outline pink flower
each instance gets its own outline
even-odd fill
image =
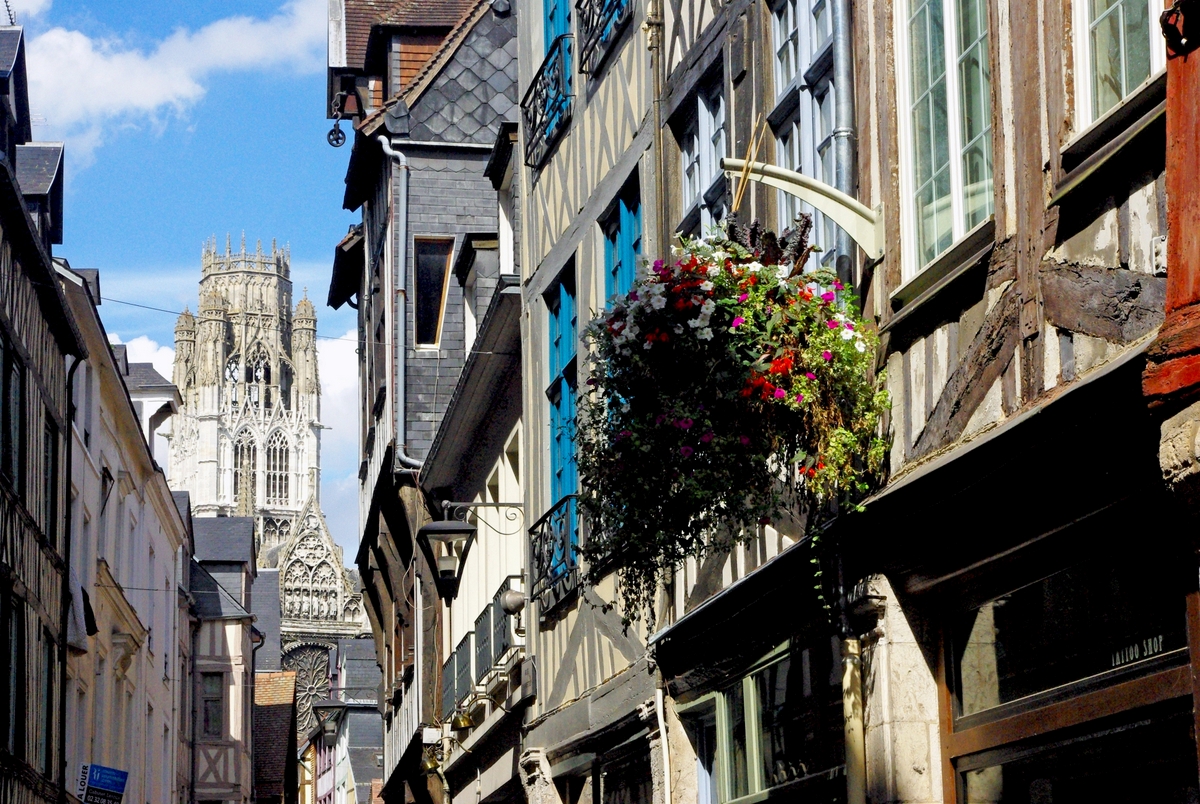
[[[827,361],[831,361],[833,356],[830,350],[824,350],[822,354],[823,359]]]
[[[637,301],[639,297],[638,298],[638,294],[635,292],[631,292],[628,294],[628,298],[632,301]]]
[[[836,290],[843,290],[844,288],[843,284],[839,281],[835,280],[833,284]]]
[[[845,324],[845,328],[848,330],[853,330],[854,326],[852,322],[847,321]]]
[[[748,293],[742,293],[738,298],[738,302],[743,302],[747,301],[748,297]]]
[[[776,388],[774,395],[776,399],[782,399],[786,397],[786,392],[781,388]]]
[[[676,422],[677,426],[681,429],[689,429],[693,426],[694,422],[691,418],[684,418]]]
[[[736,316],[733,320],[731,324],[731,328],[735,329],[745,323],[745,318],[741,316]]]
[[[694,450],[691,446],[683,445],[679,450],[682,457],[687,458],[693,454]]]
[[[833,302],[836,297],[834,291],[827,291],[821,295],[821,299],[826,302]]]
[[[712,441],[715,435],[710,431],[701,436],[700,441],[703,443],[708,443]]]
[[[796,400],[797,403],[802,403],[804,399],[804,395],[801,393],[797,395]]]
[[[817,379],[815,374],[811,372],[806,372],[804,376],[808,379],[810,380],[814,380],[815,381]]]
[[[744,435],[740,435],[739,438],[739,442],[744,446],[749,445],[750,439]]]
[[[827,327],[831,329],[837,329],[839,325],[836,321],[832,320],[827,320]]]

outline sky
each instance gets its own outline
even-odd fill
[[[347,307],[335,312],[325,305],[333,248],[358,216],[340,209],[349,148],[332,149],[324,137],[332,124],[325,118],[326,0],[100,0],[8,0],[18,23],[25,27],[34,140],[66,142],[64,241],[54,252],[75,267],[101,271],[102,317],[112,340],[128,343],[132,360],[153,362],[169,379],[175,314],[187,305],[195,312],[202,243],[209,237],[231,235],[236,249],[244,232],[250,250],[257,240],[290,244],[295,299],[307,291],[317,308],[322,405],[322,503],[332,534],[351,564],[357,548],[358,450],[354,311]]]

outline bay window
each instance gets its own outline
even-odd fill
[[[902,151],[909,157],[901,160],[902,217],[906,238],[902,277],[909,279],[993,214],[991,100],[987,6],[985,0],[909,0],[903,11],[904,28],[898,39],[900,75],[897,85],[901,110]]]

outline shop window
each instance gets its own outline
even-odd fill
[[[829,637],[816,634],[781,647],[745,676],[727,687],[678,708],[695,752],[699,804],[759,799],[768,791],[825,803],[845,801],[843,718],[837,642]]]
[[[981,719],[988,710],[1026,700],[1035,705],[1039,697],[1073,684],[1095,688],[1186,660],[1187,640],[1182,580],[1177,571],[1136,561],[1093,560],[1059,571],[1046,578],[993,599],[959,617],[952,634],[955,696],[958,716]]]
[[[1102,116],[1131,94],[1152,75],[1165,68],[1165,52],[1154,21],[1163,4],[1152,6],[1149,0],[1088,0],[1074,3],[1075,52],[1077,57],[1076,104],[1080,129]]]
[[[627,184],[602,224],[605,237],[605,298],[611,301],[615,297],[628,293],[636,278],[637,265],[642,249],[642,225],[638,183],[636,177]]]
[[[445,298],[447,291],[450,259],[453,248],[453,239],[418,239],[414,240],[416,285],[415,310],[415,340],[417,345],[436,345],[440,340]]]
[[[912,277],[976,226],[988,219],[993,213],[991,107],[988,16],[985,0],[908,0],[904,31],[898,36],[900,73],[897,83],[901,102],[901,131],[904,148],[912,157],[900,163],[907,254],[902,271],[905,280]]]

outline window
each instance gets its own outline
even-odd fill
[[[816,634],[780,647],[748,674],[726,687],[679,709],[697,758],[698,804],[716,804],[751,796],[760,797],[764,791],[779,789],[806,801],[845,801],[843,719],[838,642],[825,634]]]
[[[679,230],[686,234],[696,234],[724,219],[728,202],[726,189],[727,185],[719,161],[726,156],[725,107],[721,81],[719,77],[697,92],[693,100],[685,102],[685,118],[681,124],[678,140],[680,144],[682,193],[685,218]]]
[[[58,522],[58,428],[46,410],[43,434],[42,465],[43,530],[51,546],[57,546]]]
[[[781,92],[791,84],[799,72],[801,38],[798,18],[802,12],[797,7],[802,0],[784,0],[773,12],[772,24],[775,54],[775,84],[777,93]]]
[[[904,80],[898,81],[901,104],[902,134],[911,157],[900,165],[906,254],[901,275],[908,280],[969,231],[992,215],[994,200],[992,182],[991,104],[987,10],[985,0],[908,0],[905,33],[899,37]]]
[[[280,430],[272,434],[267,443],[267,505],[280,505],[287,504],[289,497],[289,446],[287,438]]]
[[[639,188],[636,177],[625,186],[603,225],[605,236],[605,298],[609,300],[628,293],[636,277],[637,264],[642,248],[642,231],[640,211]]]
[[[415,314],[415,342],[419,345],[436,345],[440,340],[442,320],[453,243],[453,239],[416,239],[414,243],[416,283]]]
[[[57,673],[56,646],[49,632],[44,630],[41,634],[40,668],[41,682],[41,709],[42,721],[39,725],[38,765],[43,774],[52,779],[55,775],[54,751],[56,700]]]
[[[202,729],[204,737],[221,739],[225,736],[224,723],[224,673],[201,673],[201,707]]]
[[[245,381],[247,385],[247,396],[254,407],[263,406],[270,409],[272,403],[270,394],[271,374],[271,368],[270,361],[266,354],[260,351],[248,360],[245,366]]]
[[[22,364],[12,343],[0,335],[0,369],[4,373],[0,380],[0,474],[21,492],[24,472],[24,374]]]
[[[233,487],[233,502],[236,504],[244,499],[249,501],[251,509],[253,508],[255,489],[255,472],[257,464],[257,449],[254,436],[249,430],[243,429],[238,434],[234,442]]]
[[[1152,18],[1149,0],[1082,0],[1074,3],[1076,50],[1079,65],[1076,82],[1076,103],[1080,129],[1101,117],[1128,96],[1149,77],[1165,67],[1165,53],[1156,26],[1151,25]],[[1159,3],[1154,14],[1163,7]]]
[[[4,741],[1,747],[15,757],[22,758],[24,751],[25,706],[26,696],[26,651],[25,608],[21,599],[6,595],[2,600],[7,649],[4,656],[4,670],[7,686],[2,703],[4,707]]]
[[[225,369],[225,379],[228,385],[229,398],[231,403],[236,404],[239,398],[238,393],[239,381],[241,373],[240,355],[233,355],[227,362]]]
[[[577,326],[574,267],[572,261],[547,295],[550,381],[545,394],[550,402],[551,446],[551,499],[554,504],[577,491],[577,476],[574,438],[577,377],[576,372]]]

